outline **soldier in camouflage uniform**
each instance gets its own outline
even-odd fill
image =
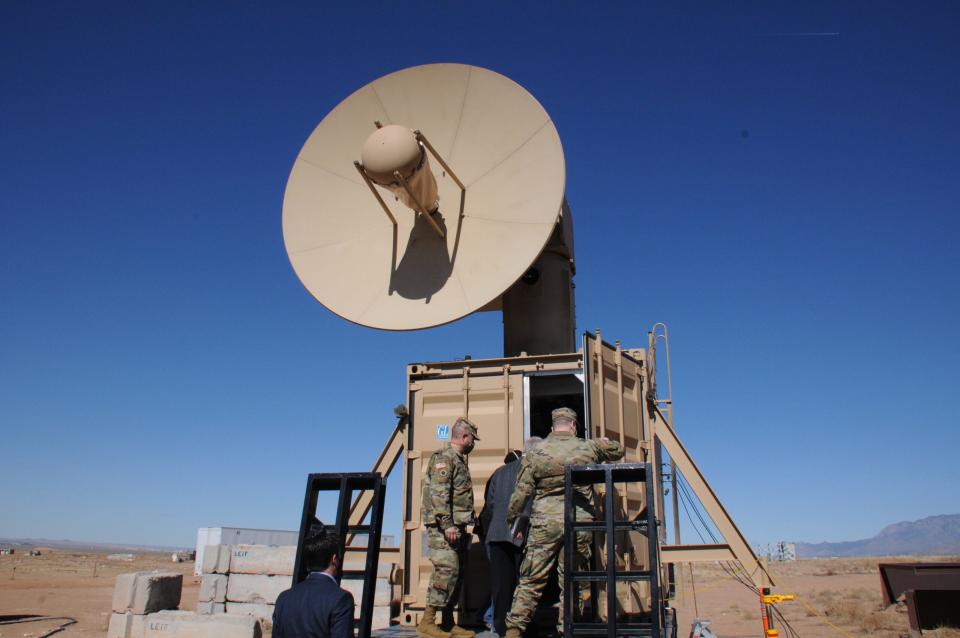
[[[420,634],[432,638],[472,638],[476,633],[455,625],[446,632],[436,624],[436,612],[450,607],[458,597],[460,573],[470,539],[465,527],[474,523],[473,484],[465,457],[473,450],[475,440],[479,440],[476,425],[461,416],[452,427],[450,441],[430,457],[423,486],[422,501],[423,520],[428,538],[428,545],[433,571],[427,593],[427,605],[417,629]]]
[[[561,588],[564,568],[563,549],[565,465],[586,464],[619,460],[625,455],[621,443],[603,438],[596,440],[585,440],[576,436],[577,417],[575,411],[568,408],[559,408],[552,412],[553,425],[551,433],[539,446],[523,458],[517,481],[517,486],[509,505],[507,517],[511,524],[521,513],[526,502],[532,495],[534,499],[525,554],[520,570],[520,578],[506,622],[507,629],[506,638],[519,638],[531,620],[554,565],[558,568]],[[576,487],[573,504],[577,509],[577,518],[583,520],[593,517],[592,494],[590,486]],[[589,560],[591,536],[589,532],[579,532],[577,536],[577,555],[581,561]]]

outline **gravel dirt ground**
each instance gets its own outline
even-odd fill
[[[111,611],[114,578],[121,573],[159,569],[181,573],[184,577],[180,609],[195,610],[199,586],[193,575],[193,563],[173,563],[170,554],[136,554],[132,561],[108,560],[105,553],[90,553],[67,550],[41,549],[41,556],[30,557],[26,552],[0,556],[0,616],[23,615],[36,615],[74,618],[78,622],[56,636],[105,636]],[[24,623],[0,625],[0,638],[39,636],[59,625],[63,621],[40,621]]]
[[[912,557],[904,558],[873,558],[804,560],[770,564],[770,572],[776,583],[773,593],[796,594],[796,600],[782,603],[777,606],[791,627],[774,622],[782,638],[789,638],[790,631],[803,638],[853,638],[867,634],[879,638],[896,638],[910,633],[906,611],[902,604],[884,608],[882,604],[881,582],[877,565],[882,562],[960,561],[960,557]],[[732,577],[717,564],[701,564],[694,567],[692,579],[689,565],[683,568],[674,604],[678,611],[680,636],[688,635],[693,618],[699,617],[711,620],[711,629],[720,637],[762,636],[762,626],[758,596]],[[942,629],[935,632],[924,632],[925,637],[960,638],[960,630]]]
[[[193,577],[193,563],[173,563],[169,554],[137,554],[132,562],[108,560],[105,554],[62,550],[43,550],[40,557],[29,557],[26,553],[0,557],[0,616],[37,615],[75,618],[78,622],[57,636],[105,636],[109,619],[115,575],[132,571],[160,569],[178,572],[185,576],[180,609],[195,610],[200,580]],[[770,565],[778,593],[795,593],[798,599],[778,606],[797,635],[803,638],[855,638],[867,633],[878,638],[897,638],[909,632],[905,610],[894,607],[883,609],[877,564],[881,562],[929,560],[960,560],[960,557],[900,558],[804,560]],[[716,564],[694,566],[692,584],[689,567],[683,569],[674,603],[679,613],[679,636],[687,636],[695,616],[712,621],[711,629],[722,638],[761,637],[759,602],[756,596]],[[0,625],[1,638],[39,636],[60,624],[60,620]],[[960,638],[959,630],[944,629],[923,634],[928,638]],[[790,638],[788,631],[781,624],[781,637]]]

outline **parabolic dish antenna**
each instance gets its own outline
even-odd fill
[[[405,69],[377,79],[346,98],[323,119],[304,144],[290,173],[283,202],[283,234],[288,257],[301,282],[318,301],[341,317],[364,326],[392,330],[410,330],[442,325],[486,307],[496,307],[500,296],[530,268],[554,232],[565,193],[565,165],[558,131],[541,105],[525,89],[503,75],[479,67],[457,64],[432,64]],[[395,144],[376,165],[371,155],[380,144]],[[391,177],[389,161],[398,161],[393,185],[386,183]],[[437,186],[431,191],[430,170]],[[392,126],[405,127],[411,135]]]

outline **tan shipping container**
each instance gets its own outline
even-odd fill
[[[648,389],[646,353],[643,349],[626,350],[602,342],[598,335],[586,334],[581,351],[565,354],[414,364],[407,366],[409,423],[407,427],[403,471],[402,591],[400,621],[404,625],[416,624],[423,609],[431,570],[421,519],[421,491],[427,459],[449,438],[449,429],[458,416],[466,416],[477,424],[480,438],[469,458],[477,514],[482,509],[485,484],[510,450],[521,449],[528,436],[546,437],[550,431],[550,412],[559,406],[576,409],[581,425],[580,435],[589,438],[608,437],[624,444],[627,462],[652,462],[646,395]],[[483,546],[474,535],[462,596],[467,624],[478,624],[489,602],[488,567]],[[647,541],[640,534],[632,533],[616,540],[617,559],[623,569],[647,569]],[[632,583],[619,589],[620,607],[627,612],[647,611],[651,605],[649,590],[645,583]],[[642,484],[618,489],[619,518],[634,518],[646,507]],[[598,533],[593,553],[602,566],[604,538]],[[605,609],[603,592],[598,600]]]

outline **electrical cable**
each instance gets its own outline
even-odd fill
[[[690,507],[697,513],[697,517],[712,540],[716,543],[716,538],[711,531],[697,510],[696,505],[689,493],[684,486],[682,482],[678,482],[680,499],[683,508],[691,522],[694,530],[702,542],[707,542],[703,534],[697,526],[693,516],[690,513]],[[746,587],[756,594],[759,594],[758,590],[746,581],[734,571],[722,562],[719,562],[720,567],[727,573],[728,577],[732,578]]]
[[[780,624],[786,628],[789,636],[799,638],[799,635],[786,618],[784,614],[775,606],[771,604],[770,608],[771,612],[776,616]]]
[[[0,625],[6,625],[31,622],[48,621],[65,621],[57,627],[43,634],[37,636],[36,638],[46,638],[62,631],[79,621],[71,617],[28,616],[12,620],[0,621]]]
[[[680,501],[683,508],[687,515],[691,520],[691,524],[694,530],[700,538],[701,542],[705,543],[706,541],[703,535],[699,529],[696,525],[692,515],[690,513],[688,508],[687,499],[684,495],[683,491],[679,489],[678,493],[680,497]],[[681,485],[678,481],[678,486]]]
[[[681,476],[683,475],[678,475],[679,479],[677,483],[679,488],[680,495],[685,496],[689,501],[697,518],[713,542],[716,543],[717,539],[710,526],[705,520],[691,494],[686,479]]]
[[[699,612],[695,580],[694,581],[693,565],[691,562],[689,565],[690,579],[691,589],[693,597],[695,617],[699,617]]]
[[[692,562],[690,565],[690,579],[696,618],[699,617],[699,611],[696,590],[694,582],[693,567]],[[692,517],[687,508],[687,502],[685,498],[683,498],[682,493],[678,492],[681,496],[680,500],[682,505],[693,525]],[[700,537],[702,542],[704,540],[702,535],[694,524],[694,529]]]
[[[698,521],[712,541],[716,543],[717,538],[701,513],[690,492],[689,486],[681,476],[677,483],[681,503],[695,531],[702,542],[706,542],[704,536],[697,525]],[[728,576],[742,585],[752,593],[759,596],[761,591],[752,583],[750,577],[738,561],[717,562]],[[798,633],[776,606],[770,605],[770,611],[784,628],[787,638],[801,638]],[[691,508],[696,516],[690,514]]]
[[[774,607],[778,616],[780,620],[785,626],[789,628],[791,635],[795,636],[799,638],[799,634],[794,628],[791,623],[787,620],[786,616],[778,608]]]
[[[697,516],[696,516],[706,532],[714,543],[718,542],[717,538],[713,533],[710,527],[706,522],[696,505],[685,481],[685,479],[678,482],[679,491],[684,507],[690,517],[696,531],[702,542],[705,542],[704,536],[696,526],[696,523],[690,515],[687,506],[688,501],[693,509]],[[750,576],[744,572],[742,576],[736,573],[737,569],[742,569],[738,562],[731,563],[728,561],[719,563],[722,569],[732,578],[746,587],[751,591],[759,595],[759,591],[749,582]]]
[[[684,479],[680,479],[677,484],[679,489],[678,492],[682,506],[687,515],[690,520],[694,530],[702,542],[707,542],[697,523],[697,519],[715,544],[717,539],[699,511],[694,500],[688,489]],[[728,576],[739,582],[758,595],[759,591],[728,567],[724,562],[718,563]],[[690,514],[690,507],[696,514],[696,520],[694,520],[694,516]],[[734,563],[735,568],[740,564]]]

